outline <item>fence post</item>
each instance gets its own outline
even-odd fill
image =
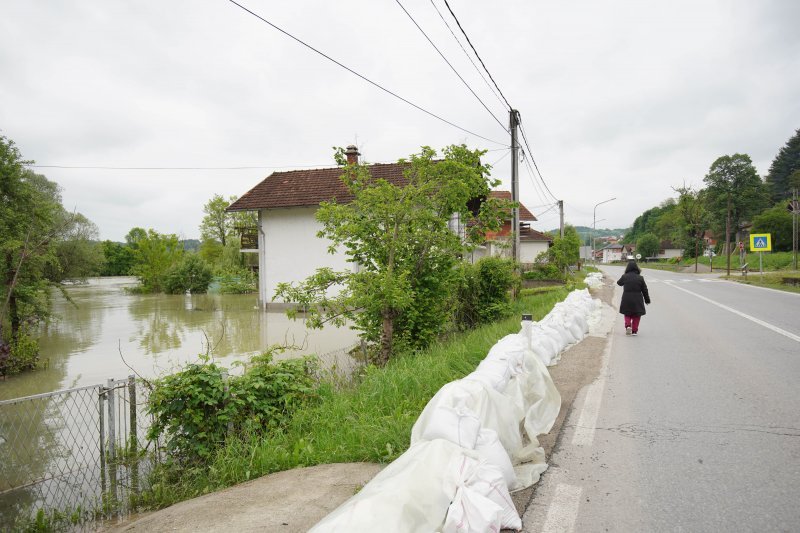
[[[114,379],[108,379],[107,383],[108,399],[107,397],[108,409],[108,459],[110,488],[113,503],[117,502],[117,478],[115,424],[115,406],[114,383]]]
[[[105,440],[105,428],[104,405],[105,397],[108,390],[101,386],[99,388],[98,402],[99,412],[99,436],[100,440],[99,443],[101,478],[101,489],[103,495],[106,491],[106,472],[105,449],[106,445]]]
[[[139,463],[138,448],[137,408],[136,383],[134,375],[128,375],[129,410],[130,430],[128,448],[128,460],[130,461],[131,475],[131,490],[133,494],[138,494],[139,484],[139,474],[138,467]]]

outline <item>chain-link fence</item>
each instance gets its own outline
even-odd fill
[[[126,380],[109,380],[106,385],[96,385],[0,401],[0,529],[14,529],[38,518],[54,525],[72,524],[79,528],[86,523],[124,513],[130,508],[131,501],[145,486],[147,473],[158,458],[158,447],[145,438],[150,419],[144,411],[148,390],[144,383],[131,377]]]

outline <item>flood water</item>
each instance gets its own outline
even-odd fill
[[[136,279],[130,277],[90,278],[87,284],[67,288],[74,305],[57,292],[53,296],[53,319],[40,329],[41,360],[47,364],[45,369],[29,372],[0,381],[0,400],[82,386],[105,383],[108,378],[122,379],[134,373],[149,378],[173,372],[186,362],[199,360],[199,355],[209,353],[218,364],[229,367],[234,362],[260,352],[273,345],[295,345],[275,359],[312,354],[320,355],[331,363],[346,365],[349,359],[343,352],[357,342],[356,333],[346,327],[306,330],[303,320],[289,320],[283,311],[262,311],[257,308],[257,295],[162,295],[129,295],[124,289],[136,286]]]

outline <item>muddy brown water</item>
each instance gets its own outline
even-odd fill
[[[108,378],[122,379],[134,373],[150,378],[173,372],[186,362],[199,360],[199,354],[210,353],[216,362],[226,367],[277,344],[296,346],[275,358],[285,358],[317,353],[331,364],[343,366],[351,362],[343,352],[357,342],[357,334],[348,328],[327,327],[322,330],[308,330],[303,320],[289,320],[284,311],[259,311],[256,295],[233,295],[211,294],[196,295],[130,294],[124,289],[136,286],[135,277],[90,278],[87,284],[69,287],[67,291],[74,305],[57,292],[53,293],[52,320],[41,328],[39,339],[43,369],[0,380],[0,400],[89,385],[105,383]]]

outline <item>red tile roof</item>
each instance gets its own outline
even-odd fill
[[[227,210],[232,211],[319,205],[323,201],[335,200],[340,203],[346,203],[354,199],[340,178],[343,173],[343,167],[329,168],[274,172],[229,206]],[[391,163],[387,164],[373,164],[368,167],[373,177],[385,179],[395,185],[405,185],[407,181],[403,174],[404,170],[410,167],[410,163]]]
[[[538,219],[520,202],[519,212],[519,216],[521,221],[537,221]],[[490,191],[490,197],[495,198],[507,200],[510,202],[512,199],[512,195],[510,191]]]
[[[331,168],[274,172],[229,206],[227,211],[235,211],[308,206],[316,206],[325,201],[335,200],[340,203],[347,203],[353,199],[353,195],[349,192],[340,178],[344,170],[341,166]],[[373,164],[368,167],[373,177],[385,179],[391,183],[404,186],[408,181],[402,173],[410,167],[410,163],[389,163],[387,164]],[[520,205],[520,221],[537,221],[536,217],[523,205]],[[490,191],[490,197],[511,200],[511,191]]]

